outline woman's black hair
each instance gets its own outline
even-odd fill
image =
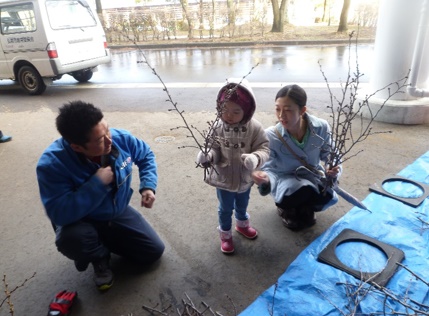
[[[306,106],[307,100],[307,95],[304,89],[298,85],[294,84],[293,85],[289,85],[285,86],[278,91],[276,95],[275,100],[279,98],[285,97],[289,97],[291,99],[298,105],[300,109]]]

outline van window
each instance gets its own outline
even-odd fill
[[[36,30],[36,22],[34,13],[33,4],[29,3],[25,4],[13,5],[0,8],[0,16],[1,30],[2,34],[9,34],[18,33],[31,32]]]
[[[97,26],[97,23],[88,4],[87,4],[85,0],[47,0],[46,3],[47,10],[50,23],[52,29],[58,30],[59,29],[76,28],[93,26]]]

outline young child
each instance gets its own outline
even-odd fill
[[[235,230],[247,238],[252,239],[256,238],[258,233],[250,224],[247,210],[252,183],[251,172],[263,165],[269,156],[269,143],[261,123],[252,118],[256,107],[255,98],[247,80],[230,78],[227,82],[219,91],[217,97],[217,108],[220,118],[209,136],[209,145],[207,153],[200,151],[197,156],[197,163],[210,166],[204,181],[216,188],[217,196],[219,203],[218,211],[219,221],[219,230],[221,242],[221,252],[226,253],[234,253],[234,248],[231,231],[233,210],[235,210],[235,217],[236,221]]]

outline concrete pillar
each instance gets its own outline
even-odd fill
[[[388,90],[382,88],[403,78],[408,74],[412,66],[418,39],[418,33],[423,6],[427,0],[381,0],[374,49],[374,69],[371,76],[368,91],[359,91],[361,101],[367,95],[376,94],[368,100],[372,113],[378,110],[384,103],[388,95]],[[385,122],[403,124],[422,124],[429,123],[429,98],[425,97],[421,98],[410,95],[405,87],[401,92],[397,94],[385,103],[376,120]],[[415,70],[419,73],[417,85],[424,89],[427,84],[428,66],[427,57],[417,63]],[[421,56],[429,56],[429,45],[420,45],[425,51]],[[371,118],[371,113],[367,108],[362,113],[363,117]],[[429,42],[429,36],[422,39],[425,43]]]

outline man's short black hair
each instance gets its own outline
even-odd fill
[[[89,140],[89,136],[92,130],[103,118],[103,112],[92,104],[77,100],[79,101],[72,101],[63,105],[63,106],[59,108],[59,114],[56,119],[56,127],[61,136],[71,144],[74,144],[84,146]]]

